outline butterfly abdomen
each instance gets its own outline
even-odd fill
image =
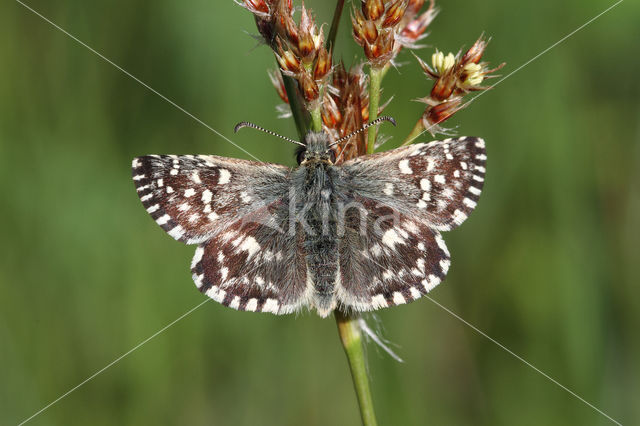
[[[313,285],[313,296],[314,304],[320,314],[324,316],[330,312],[335,306],[335,284],[338,273],[338,255],[337,224],[335,214],[335,202],[333,182],[328,172],[328,166],[324,164],[319,164],[315,167],[311,167],[307,169],[305,182],[303,190],[306,210],[304,216],[304,221],[308,231],[305,236],[305,242],[307,266]]]

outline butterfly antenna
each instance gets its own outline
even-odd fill
[[[249,122],[239,122],[234,128],[234,133],[237,133],[238,130],[245,127],[248,127],[259,130],[266,133],[280,138],[290,142],[304,147],[305,145],[300,142],[284,136],[278,134],[274,132],[261,127],[253,123]]]
[[[366,130],[370,127],[378,124],[383,121],[387,121],[391,123],[396,127],[396,121],[392,117],[388,116],[381,116],[375,120],[365,125],[359,129],[339,139],[330,145],[330,147],[338,144]]]

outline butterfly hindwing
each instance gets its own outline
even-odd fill
[[[422,296],[439,284],[446,274],[450,264],[450,256],[440,233],[414,217],[406,216],[391,208],[369,199],[363,199],[356,195],[354,199],[358,208],[349,208],[345,213],[345,229],[339,245],[340,273],[337,284],[337,296],[341,307],[358,311],[367,311],[410,302]]]
[[[288,168],[278,165],[204,155],[150,155],[133,159],[132,176],[139,196],[146,210],[159,225],[175,239],[188,244],[199,244],[209,239],[215,234],[240,218],[286,194]]]
[[[449,231],[462,223],[476,206],[484,182],[486,157],[485,144],[482,139],[473,137],[462,137],[417,144],[381,153],[356,158],[343,164],[345,187],[373,200],[392,207],[400,212],[423,220],[433,228],[440,231]]]
[[[270,312],[276,314],[292,313],[309,304],[310,284],[307,279],[307,269],[304,251],[304,234],[299,227],[293,232],[289,232],[288,207],[286,202],[276,201],[262,209],[234,223],[212,238],[198,246],[192,262],[192,271],[193,279],[200,291],[222,304],[238,310]]]

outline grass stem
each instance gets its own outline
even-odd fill
[[[373,401],[370,389],[361,331],[358,321],[360,317],[345,314],[336,309],[334,313],[339,334],[348,360],[355,389],[359,405],[362,422],[364,426],[377,426],[375,415]]]

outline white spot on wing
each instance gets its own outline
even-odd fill
[[[423,280],[422,283],[424,286],[426,291],[428,292],[438,285],[440,282],[440,278],[435,275],[432,274],[427,277],[427,279]]]
[[[221,169],[219,170],[220,174],[218,184],[222,185],[227,183],[230,181],[231,173],[226,169]]]
[[[241,200],[244,201],[242,202],[249,204],[252,199],[253,198],[246,193],[248,192],[244,192],[244,191],[240,193]]]
[[[239,296],[235,296],[229,305],[229,307],[230,307],[237,310],[239,309],[240,300],[241,300]]]
[[[249,236],[247,236],[239,247],[240,250],[247,251],[248,253],[248,258],[251,258],[260,248],[260,246],[257,241],[253,237]]]
[[[207,204],[211,202],[212,198],[212,193],[210,190],[206,189],[202,194],[202,199],[203,203]]]
[[[476,202],[468,198],[464,198],[463,201],[464,204],[472,209],[476,207]]]
[[[165,224],[170,220],[170,216],[166,214],[157,219],[156,221],[159,225],[163,225]]]
[[[443,274],[446,274],[448,272],[450,265],[450,260],[448,259],[444,259],[440,261],[440,267],[442,268]]]
[[[256,298],[252,298],[248,300],[248,301],[245,308],[246,311],[256,311],[257,307],[257,302],[258,302]]]
[[[481,190],[473,186],[470,186],[468,191],[475,195],[479,195],[481,194]]]
[[[416,287],[411,287],[410,290],[411,296],[415,299],[419,298],[421,297],[421,293],[419,291]]]
[[[374,308],[378,308],[387,307],[388,305],[387,301],[386,300],[382,294],[377,294],[379,295],[374,296],[371,301],[372,305]]]
[[[406,303],[406,301],[403,295],[399,292],[394,292],[393,297],[393,302],[397,305]]]
[[[420,182],[420,186],[423,191],[427,191],[427,192],[431,190],[431,185],[430,181],[426,178],[422,178]]]
[[[166,232],[175,239],[177,240],[181,238],[184,235],[185,231],[179,224],[172,229]]]
[[[202,287],[203,283],[204,276],[203,274],[199,275],[195,275],[195,273],[192,277],[195,283],[198,288]]]
[[[215,286],[214,286],[207,290],[206,295],[216,301],[220,303],[223,301],[226,294],[226,291],[222,290]]]
[[[413,172],[411,168],[409,166],[409,160],[407,159],[403,159],[405,160],[401,160],[398,164],[401,173],[406,174],[412,174]]]
[[[382,238],[382,242],[393,249],[397,243],[404,243],[404,241],[400,235],[393,229],[389,229],[384,233]]]
[[[443,175],[436,175],[434,176],[434,180],[436,183],[443,184],[443,186],[446,182],[445,176]]]
[[[159,209],[159,204],[154,204],[156,205],[150,206],[150,207],[146,209],[148,213],[153,213]]]
[[[191,267],[192,269],[200,262],[202,258],[204,253],[204,249],[202,246],[198,246],[196,249],[194,256],[192,260]]]
[[[392,195],[393,193],[393,189],[394,187],[392,183],[389,182],[385,184],[384,193],[387,195]]]
[[[437,234],[435,238],[437,244],[440,249],[445,253],[447,257],[450,257],[450,254],[446,245],[441,235]]]
[[[468,216],[460,210],[456,209],[454,212],[453,217],[454,222],[459,225],[460,224],[464,222],[467,218]]]
[[[184,196],[187,197],[187,198],[192,196],[195,195],[195,190],[192,188],[190,188],[186,190],[185,189]]]
[[[278,312],[278,301],[275,299],[267,299],[264,304],[262,310],[263,312],[267,312],[277,314]]]

